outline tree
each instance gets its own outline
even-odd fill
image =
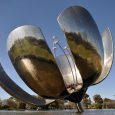
[[[114,100],[108,98],[104,98],[103,101],[103,108],[106,109],[112,109],[110,108],[115,109],[115,100]]]
[[[59,104],[57,100],[56,100],[49,105],[51,109],[52,108],[54,109],[59,108]]]
[[[20,101],[18,104],[18,109],[26,109],[26,103]]]
[[[16,109],[17,108],[17,104],[14,97],[9,97],[11,98],[7,99],[7,104],[10,109]]]
[[[84,108],[88,109],[89,107],[90,105],[91,107],[91,100],[88,94],[86,93],[83,98],[83,102]]]
[[[97,94],[93,96],[93,99],[95,103],[95,108],[98,109],[102,109],[103,104],[103,100],[99,94]]]
[[[48,105],[48,108],[53,109],[63,109],[64,107],[64,102],[66,101],[58,99],[54,101]]]
[[[37,110],[38,108],[38,106],[31,104],[26,104],[26,109],[29,110]]]

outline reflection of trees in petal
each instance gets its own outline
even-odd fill
[[[87,41],[83,40],[80,33],[65,33],[65,35],[67,39],[68,43],[73,55],[77,66],[80,72],[82,77],[83,77],[85,87],[86,86],[88,86],[92,84],[99,76],[102,70],[101,58],[100,56],[94,47]]]
[[[63,93],[66,89],[65,88],[64,82],[60,72],[56,64],[56,62],[45,40],[39,39],[39,40],[35,38],[31,37],[26,37],[23,39],[19,39],[15,41],[14,45],[10,48],[9,55],[13,64],[20,76],[27,85],[35,92],[40,95],[44,97],[51,98],[56,98],[63,94],[62,96],[66,95],[67,94]]]

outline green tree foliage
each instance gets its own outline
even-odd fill
[[[16,109],[17,108],[17,104],[15,98],[11,97],[8,99],[7,100],[7,104],[10,109]]]
[[[56,109],[60,109],[64,108],[64,102],[66,101],[62,100],[58,100],[60,99],[56,100],[48,105],[48,108]]]
[[[91,100],[88,94],[86,93],[83,98],[83,102],[84,108],[88,109],[89,107],[90,109],[91,104]]]
[[[111,102],[112,100],[108,98],[104,98],[103,101],[104,102]]]
[[[18,109],[24,109],[22,110],[26,109],[26,103],[20,101],[18,104]]]
[[[50,104],[49,107],[54,109],[58,109],[59,107],[59,101],[56,100]]]
[[[93,99],[95,103],[95,108],[98,109],[102,109],[103,104],[103,100],[101,96],[98,94],[97,94],[93,96]]]

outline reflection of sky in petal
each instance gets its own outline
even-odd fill
[[[83,83],[81,75],[77,67],[76,66],[75,64],[74,66],[75,63],[71,56],[69,55],[64,56],[66,55],[60,55],[60,56],[56,58],[57,63],[60,70],[62,74],[64,80],[67,85],[74,84],[79,85],[76,83],[82,84]],[[69,60],[69,62],[67,61]],[[68,60],[67,59],[68,57]]]
[[[43,35],[40,29],[41,28],[38,28],[33,26],[29,26],[25,25],[27,26],[22,26],[17,28],[11,32],[8,38],[7,46],[8,50],[11,48],[15,41],[19,39],[23,39],[24,37],[28,37],[29,36],[33,37],[37,39],[44,39]]]
[[[103,60],[103,49],[101,37],[97,27],[91,16],[90,16],[88,12],[83,9],[79,9],[79,7],[71,7],[67,9],[59,15],[58,20],[59,23],[63,31],[67,32],[71,32],[76,33],[80,32],[81,36],[83,37],[82,39],[91,43],[100,55],[101,55],[101,56]]]

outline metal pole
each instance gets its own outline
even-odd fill
[[[79,113],[82,113],[84,111],[82,106],[81,103],[76,103],[76,107]]]

